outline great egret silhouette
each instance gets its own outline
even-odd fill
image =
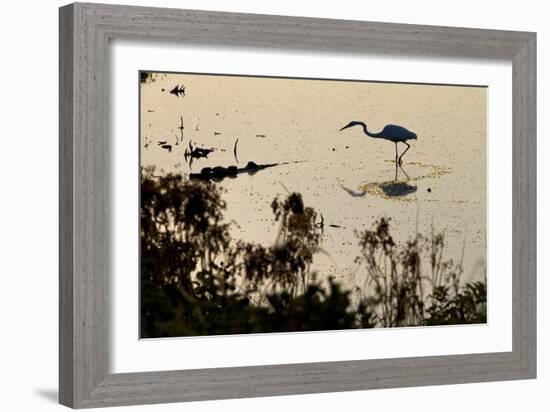
[[[339,130],[341,131],[354,126],[362,126],[364,132],[368,137],[384,139],[395,143],[396,159],[396,163],[401,164],[403,155],[409,150],[410,146],[406,141],[409,140],[416,140],[417,136],[415,133],[401,126],[391,124],[387,125],[379,133],[373,133],[369,132],[365,123],[360,121],[352,121],[348,124]],[[397,142],[403,142],[407,147],[398,157]]]

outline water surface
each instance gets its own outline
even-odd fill
[[[306,205],[314,207],[324,218],[323,252],[316,257],[314,268],[324,276],[333,276],[349,286],[354,286],[359,278],[354,260],[359,252],[356,231],[369,228],[378,216],[391,216],[392,233],[402,242],[419,233],[430,234],[433,229],[445,232],[447,258],[460,259],[464,245],[464,280],[476,279],[485,266],[486,246],[486,88],[469,87],[246,77],[174,74],[155,74],[141,85],[141,166],[156,166],[158,174],[173,172],[188,175],[206,167],[229,166],[245,167],[250,160],[258,164],[287,163],[251,174],[245,173],[217,182],[224,190],[227,203],[226,219],[234,222],[232,231],[235,238],[269,245],[274,242],[277,232],[270,205],[274,197],[287,195],[287,191],[301,193]],[[372,131],[380,131],[387,123],[399,124],[415,132],[418,138],[404,157],[401,169],[394,163],[395,148],[393,143],[366,137],[359,127],[338,131],[351,120],[363,120]],[[189,160],[190,141],[194,147],[215,149],[208,156]],[[169,93],[177,85],[186,87],[184,94]]]

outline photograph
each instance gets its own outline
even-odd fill
[[[140,212],[139,225],[140,338],[330,331],[352,329],[441,326],[487,323],[487,86],[479,85],[409,83],[377,80],[301,78],[210,73],[180,73],[142,69],[135,82],[139,92],[139,158]]]

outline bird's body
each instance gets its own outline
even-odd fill
[[[369,131],[366,124],[360,121],[351,121],[348,125],[344,126],[340,131],[355,126],[362,126],[364,134],[372,138],[378,138],[390,141],[395,143],[396,151],[396,161],[401,165],[401,160],[406,151],[411,147],[407,142],[407,140],[416,140],[417,136],[415,133],[402,126],[390,124],[386,125],[380,132],[374,133]],[[404,143],[407,147],[399,157],[396,144],[400,142]]]
[[[379,133],[380,137],[389,140],[393,142],[403,142],[407,140],[416,139],[416,134],[401,126],[397,125],[390,124],[385,126],[381,132]]]

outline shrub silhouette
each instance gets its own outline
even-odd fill
[[[141,257],[141,337],[158,337],[273,332],[328,330],[359,328],[485,322],[485,283],[468,284],[460,289],[458,277],[452,278],[451,264],[441,263],[442,239],[434,244],[438,272],[431,273],[438,279],[427,296],[423,289],[426,280],[421,275],[421,254],[428,240],[418,237],[399,248],[391,238],[388,219],[378,219],[372,229],[359,233],[361,254],[357,259],[365,271],[365,292],[350,291],[331,278],[323,280],[311,269],[315,254],[320,250],[321,230],[316,224],[317,214],[312,208],[305,206],[300,194],[292,193],[284,199],[275,198],[271,205],[275,220],[279,225],[275,243],[270,247],[231,239],[230,226],[222,217],[226,207],[220,187],[207,181],[188,181],[180,175],[169,174],[154,178],[154,169],[142,169],[141,186],[140,247]]]
[[[376,221],[371,229],[359,233],[361,253],[356,259],[363,269],[365,274],[364,288],[367,292],[365,298],[373,311],[372,320],[376,326],[387,327],[476,323],[486,323],[486,289],[485,280],[466,284],[461,288],[462,263],[455,264],[452,260],[443,261],[444,235],[432,233],[430,237],[417,234],[403,245],[398,246],[390,233],[390,219],[381,218]],[[430,273],[426,275],[426,268],[421,267],[425,256],[428,256]],[[481,273],[484,280],[486,273]]]

